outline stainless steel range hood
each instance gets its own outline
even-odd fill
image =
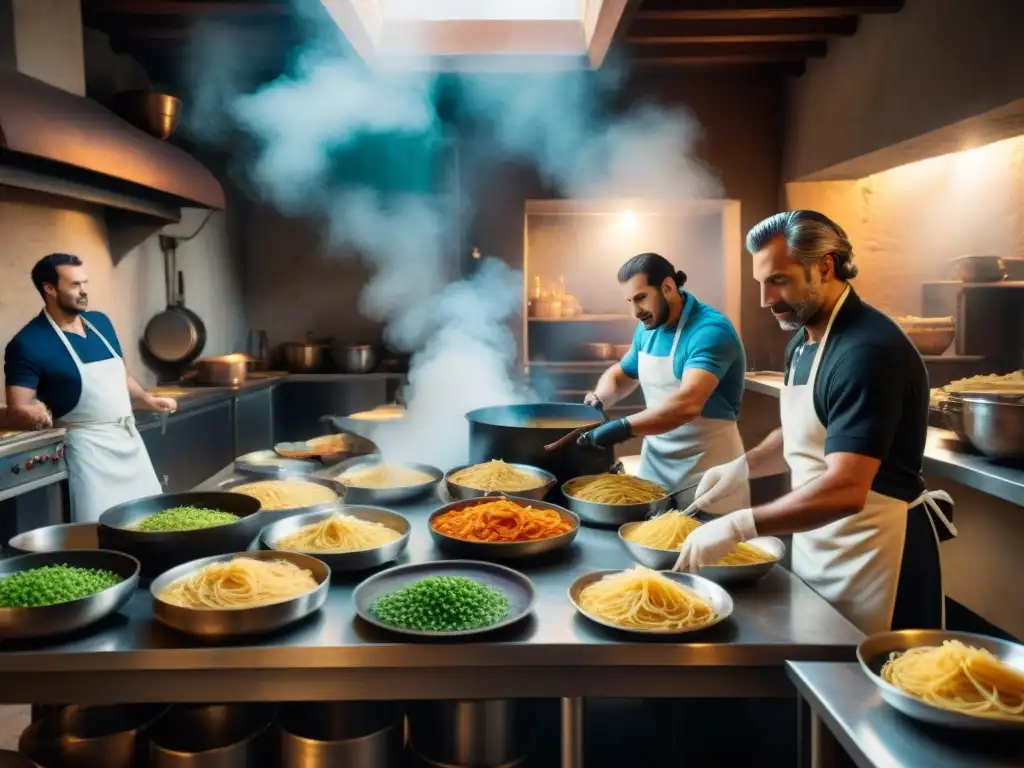
[[[91,202],[111,209],[141,214],[166,222],[179,220],[182,206],[222,210],[225,203],[223,188],[210,171],[186,152],[146,134],[91,99],[68,92],[17,71],[0,69],[0,185],[24,188]]]

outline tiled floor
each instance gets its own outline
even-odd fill
[[[28,726],[30,719],[30,706],[0,706],[0,749],[17,750],[18,740],[23,730]]]

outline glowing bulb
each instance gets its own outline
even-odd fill
[[[637,215],[632,211],[624,211],[620,216],[620,224],[625,229],[633,229],[637,226],[638,220]]]

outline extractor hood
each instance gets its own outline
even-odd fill
[[[0,69],[0,185],[31,189],[99,204],[111,209],[141,214],[165,221],[178,221],[182,206],[223,210],[225,201],[223,189],[213,174],[189,154],[140,130],[91,99],[68,92],[17,71]]]

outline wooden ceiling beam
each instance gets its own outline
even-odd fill
[[[754,42],[803,42],[827,39],[833,37],[854,35],[858,26],[858,16],[818,19],[701,20],[668,20],[638,19],[631,26],[625,38],[626,42],[647,44],[662,43],[731,43]]]
[[[741,19],[798,19],[831,18],[878,13],[895,13],[902,9],[903,0],[645,0],[637,19],[688,20]]]
[[[681,61],[673,57],[653,59],[636,59],[628,61],[631,71],[641,73],[660,73],[677,74],[683,72],[694,72],[702,74],[762,74],[771,73],[793,76],[801,76],[806,70],[805,62],[761,62],[755,63],[741,62],[737,63]]]
[[[803,43],[742,43],[733,45],[711,44],[691,44],[673,45],[667,44],[645,45],[628,45],[625,50],[625,55],[634,60],[642,58],[692,58],[699,59],[712,58],[735,59],[742,62],[751,61],[802,61],[807,58],[824,56],[827,52],[827,44],[823,40]]]

